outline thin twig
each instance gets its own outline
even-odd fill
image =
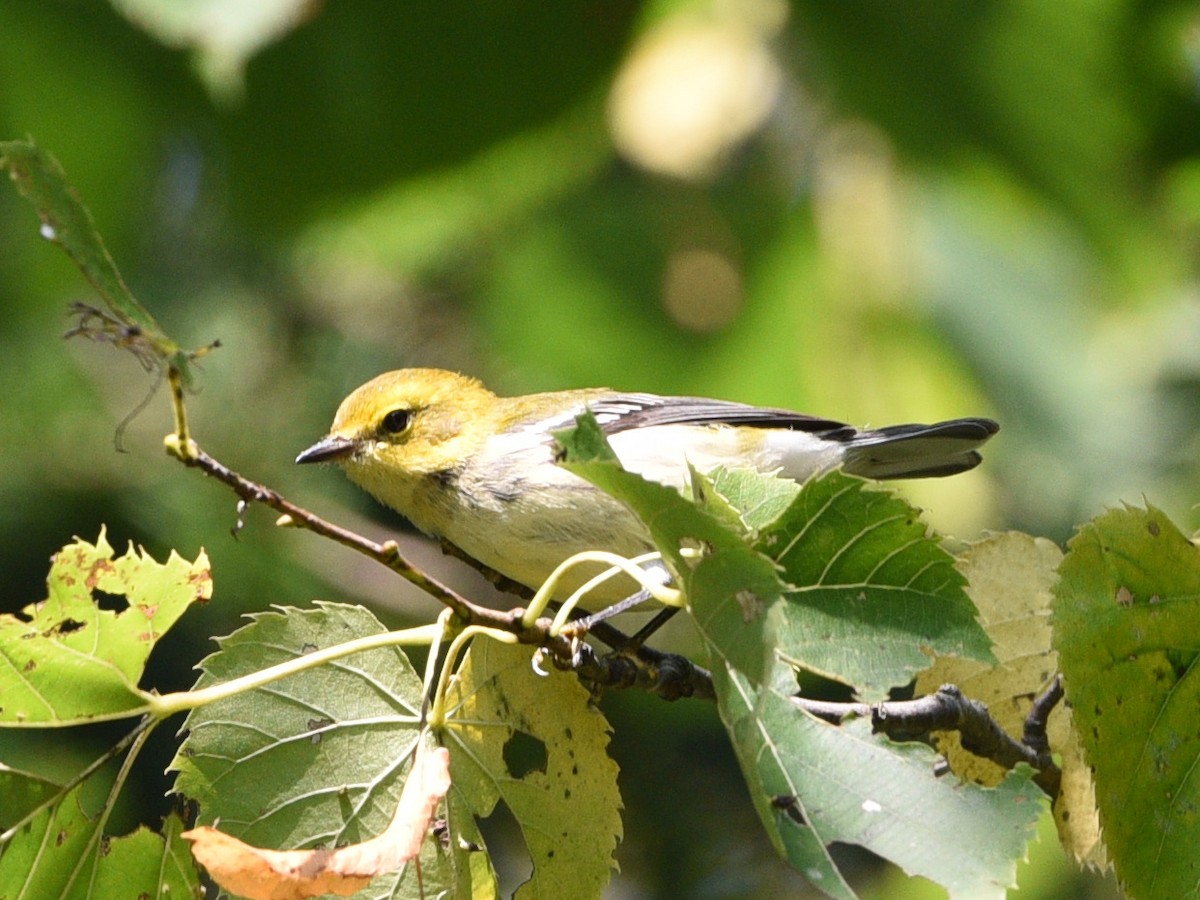
[[[188,467],[197,468],[227,485],[246,503],[261,503],[286,516],[279,524],[304,528],[363,554],[381,564],[439,600],[466,621],[512,631],[511,615],[473,603],[426,574],[403,557],[395,541],[375,542],[347,529],[327,521],[282,497],[278,492],[246,478],[222,464],[192,442],[189,453],[176,455]]]
[[[423,572],[402,555],[396,542],[391,540],[378,543],[330,522],[287,500],[277,492],[232,470],[209,455],[192,441],[188,452],[175,454],[186,466],[197,469],[229,486],[244,503],[260,503],[282,514],[281,524],[306,529],[358,552],[379,563],[437,599],[449,608],[467,624],[486,626],[515,634],[521,642],[547,647],[558,656],[568,652],[566,639],[549,637],[550,618],[541,618],[529,629],[520,625],[524,609],[497,610],[474,603]],[[628,646],[632,639],[607,623],[597,623],[590,631],[598,638],[618,650]],[[650,651],[646,660],[654,664],[656,651]]]

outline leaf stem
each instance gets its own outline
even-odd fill
[[[431,729],[439,730],[446,725],[446,706],[445,699],[448,692],[450,678],[456,671],[459,657],[468,642],[476,636],[488,636],[505,643],[519,643],[519,638],[513,633],[483,626],[471,625],[463,629],[452,641],[446,655],[446,659],[439,676],[428,720]]]
[[[661,558],[661,554],[656,552],[644,554],[631,559],[606,551],[584,551],[569,557],[555,569],[538,590],[522,617],[523,626],[531,629],[546,608],[559,581],[571,568],[584,563],[596,562],[605,564],[611,567],[589,580],[571,595],[563,604],[555,620],[559,629],[566,622],[569,615],[585,594],[606,580],[622,572],[634,580],[656,600],[667,606],[684,606],[682,591],[663,585],[662,579],[651,577],[639,563]],[[550,633],[557,634],[553,624]]]
[[[189,710],[254,689],[283,678],[352,654],[385,647],[429,645],[439,640],[443,632],[441,620],[437,623],[396,631],[367,636],[311,652],[300,657],[218,684],[199,689],[151,697],[150,714],[158,718],[165,718],[178,712]]]
[[[167,376],[170,387],[175,426],[175,432],[171,437],[179,451],[175,454],[186,463],[187,459],[181,453],[190,456],[198,449],[190,437],[184,397],[184,387],[182,371],[174,365],[168,365]]]

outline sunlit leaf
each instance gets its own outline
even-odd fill
[[[1200,657],[1200,552],[1159,509],[1115,509],[1084,525],[1070,543],[1055,590],[1054,639],[1075,721],[1093,774],[1105,844],[1118,876],[1132,897],[1178,897],[1194,892],[1200,870],[1194,850],[1200,838],[1200,785],[1192,775],[1200,761],[1200,737],[1195,726],[1200,702],[1200,680],[1196,667]]]
[[[0,615],[0,723],[27,725],[67,725],[142,708],[148,699],[137,686],[152,648],[193,602],[207,600],[212,584],[207,558],[202,552],[193,564],[173,553],[162,565],[133,547],[117,559],[102,532],[95,546],[79,539],[55,555],[48,579],[48,599],[25,608],[21,613]]]
[[[905,684],[930,662],[927,651],[992,661],[988,637],[980,626],[953,558],[929,532],[916,509],[895,495],[834,470],[807,482],[790,508],[760,535],[757,546],[783,566],[786,580],[793,586],[783,607],[778,650],[790,662],[856,687],[864,699],[882,699],[891,687]]]
[[[1022,858],[1044,804],[1044,795],[1031,780],[1031,769],[1014,772],[994,790],[936,775],[937,754],[922,743],[895,743],[871,732],[870,722],[857,719],[835,727],[800,710],[787,695],[789,676],[785,671],[775,684],[756,689],[737,673],[714,671],[721,711],[763,823],[785,857],[823,891],[837,897],[851,896],[826,850],[835,841],[858,844],[897,864],[911,875],[921,875],[946,887],[952,896],[999,897],[1014,883],[1017,859]]]
[[[488,817],[502,801],[516,818],[534,867],[531,877],[516,893],[518,900],[562,895],[566,885],[571,896],[600,897],[615,867],[612,854],[622,833],[616,763],[608,756],[609,726],[575,676],[552,669],[543,677],[533,671],[532,648],[480,639],[473,643],[447,700],[451,714],[443,741],[451,753],[452,789],[477,818]],[[452,828],[452,841],[460,835]]]
[[[198,824],[219,823],[222,831],[255,846],[285,850],[361,842],[382,832],[391,820],[418,739],[422,682],[399,648],[379,648],[309,669],[258,689],[226,698],[192,711],[185,724],[187,735],[172,765],[178,772],[176,789],[199,804]],[[311,610],[286,609],[254,615],[252,623],[220,640],[220,650],[203,661],[198,687],[213,685],[341,642],[385,631],[376,618],[363,608],[324,603]],[[410,866],[400,875],[381,876],[369,891],[401,890],[414,879]],[[437,869],[437,841],[429,841],[427,874]]]
[[[786,478],[766,477],[756,470],[744,469],[729,469],[721,467],[709,474],[713,490],[735,510],[742,524],[749,530],[762,529],[776,522],[790,507],[801,490],[800,485]]]

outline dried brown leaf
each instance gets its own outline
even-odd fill
[[[296,900],[328,894],[348,896],[364,888],[377,875],[396,871],[418,855],[436,808],[450,787],[449,752],[443,747],[421,747],[402,791],[396,812],[386,831],[369,840],[340,848],[281,851],[254,847],[209,826],[200,826],[181,835],[192,843],[192,853],[224,890],[254,900]]]

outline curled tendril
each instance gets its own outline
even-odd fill
[[[161,370],[164,362],[154,345],[145,335],[142,328],[135,323],[127,323],[98,308],[82,302],[75,302],[70,305],[70,313],[78,318],[75,324],[63,334],[64,339],[82,337],[101,343],[109,343],[129,351],[147,372]]]

